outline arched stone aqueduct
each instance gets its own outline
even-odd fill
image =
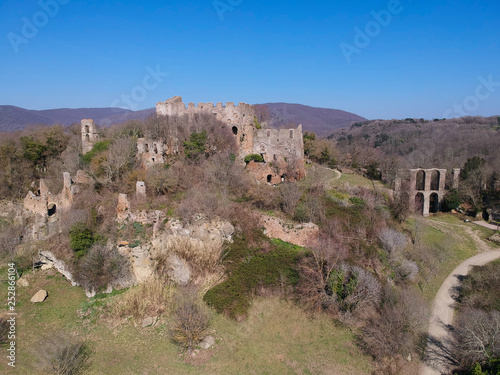
[[[419,168],[410,170],[409,201],[411,211],[419,212],[425,217],[429,216],[430,212],[436,212],[441,209],[441,204],[446,193],[446,176],[447,170],[438,168],[426,169]],[[453,188],[457,188],[459,183],[460,169],[453,169]],[[399,176],[396,182],[396,193],[401,192],[401,179]]]

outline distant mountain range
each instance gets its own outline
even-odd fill
[[[31,110],[9,105],[0,105],[0,132],[21,130],[31,125],[40,124],[52,125],[57,123],[68,126],[74,123],[80,123],[81,119],[92,119],[100,126],[106,126],[134,119],[144,119],[155,112],[154,108],[139,111],[117,108],[88,108],[70,109],[66,108],[46,110]],[[352,123],[367,120],[357,115],[340,110],[312,107],[298,104],[276,103],[266,103],[270,111],[272,126],[279,127],[291,123],[302,124],[304,131],[312,131],[321,136],[330,135],[334,130],[352,125]]]
[[[302,124],[304,131],[311,131],[315,133],[319,136],[325,137],[329,135],[335,130],[342,128],[351,126],[353,123],[358,122],[366,121],[366,119],[353,113],[335,109],[313,107],[299,104],[277,103],[266,103],[270,112],[272,125],[276,127],[290,123]]]

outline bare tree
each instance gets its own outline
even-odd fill
[[[363,329],[363,340],[367,351],[379,360],[389,360],[394,358],[398,355],[406,356],[416,350],[426,331],[428,318],[428,311],[427,304],[421,295],[410,288],[406,288],[395,292],[390,289],[386,289],[385,301],[378,316],[371,318]]]
[[[397,258],[404,249],[409,242],[407,237],[402,233],[390,228],[388,228],[381,231],[378,236],[379,239],[383,248],[392,259]]]
[[[194,296],[188,292],[189,293],[183,293],[182,296],[177,299],[177,306],[175,310],[175,320],[170,330],[170,334],[173,341],[183,347],[190,353],[195,345],[199,343],[203,339],[210,322],[210,316],[205,306],[195,301]]]
[[[283,211],[290,215],[294,215],[297,205],[302,196],[302,192],[299,186],[295,183],[284,183],[279,186],[279,194]]]
[[[329,289],[330,276],[339,262],[343,260],[347,255],[348,251],[343,242],[341,233],[337,233],[337,237],[323,236],[320,240],[317,246],[312,248],[310,254],[302,259],[299,264],[299,270],[300,280],[297,290],[300,302],[301,300],[309,310],[321,310],[333,307],[333,303]]]
[[[461,359],[461,366],[465,369],[471,368],[476,363],[483,364],[494,358],[500,357],[500,312],[495,310],[488,312],[476,309],[467,309],[459,314],[455,327],[453,344],[457,357]]]
[[[106,181],[109,182],[119,180],[122,174],[130,167],[134,164],[136,152],[136,141],[132,138],[117,138],[110,146],[107,155],[106,160],[103,164],[105,171]]]

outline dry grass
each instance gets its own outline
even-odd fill
[[[173,287],[163,279],[157,277],[153,277],[141,285],[131,289],[115,298],[109,305],[109,316],[115,319],[119,319],[132,316],[136,319],[141,319],[147,316],[158,316],[167,311],[171,303],[173,294]]]
[[[200,274],[216,273],[220,267],[220,260],[223,244],[223,240],[221,239],[206,238],[204,241],[183,236],[176,236],[169,239],[167,243],[167,248],[188,262],[195,273]]]

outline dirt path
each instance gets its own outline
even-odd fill
[[[475,242],[480,253],[468,259],[459,265],[445,280],[437,293],[432,306],[431,315],[429,326],[429,339],[426,351],[426,362],[422,367],[421,375],[435,375],[446,374],[449,369],[450,352],[448,351],[447,344],[449,340],[450,329],[452,326],[454,314],[454,300],[452,294],[454,289],[458,286],[461,278],[467,275],[471,266],[476,265],[484,265],[496,259],[500,258],[500,249],[494,251],[468,226],[460,225]],[[443,223],[436,224],[442,229],[445,229]],[[447,225],[459,225],[457,224],[444,224]]]

